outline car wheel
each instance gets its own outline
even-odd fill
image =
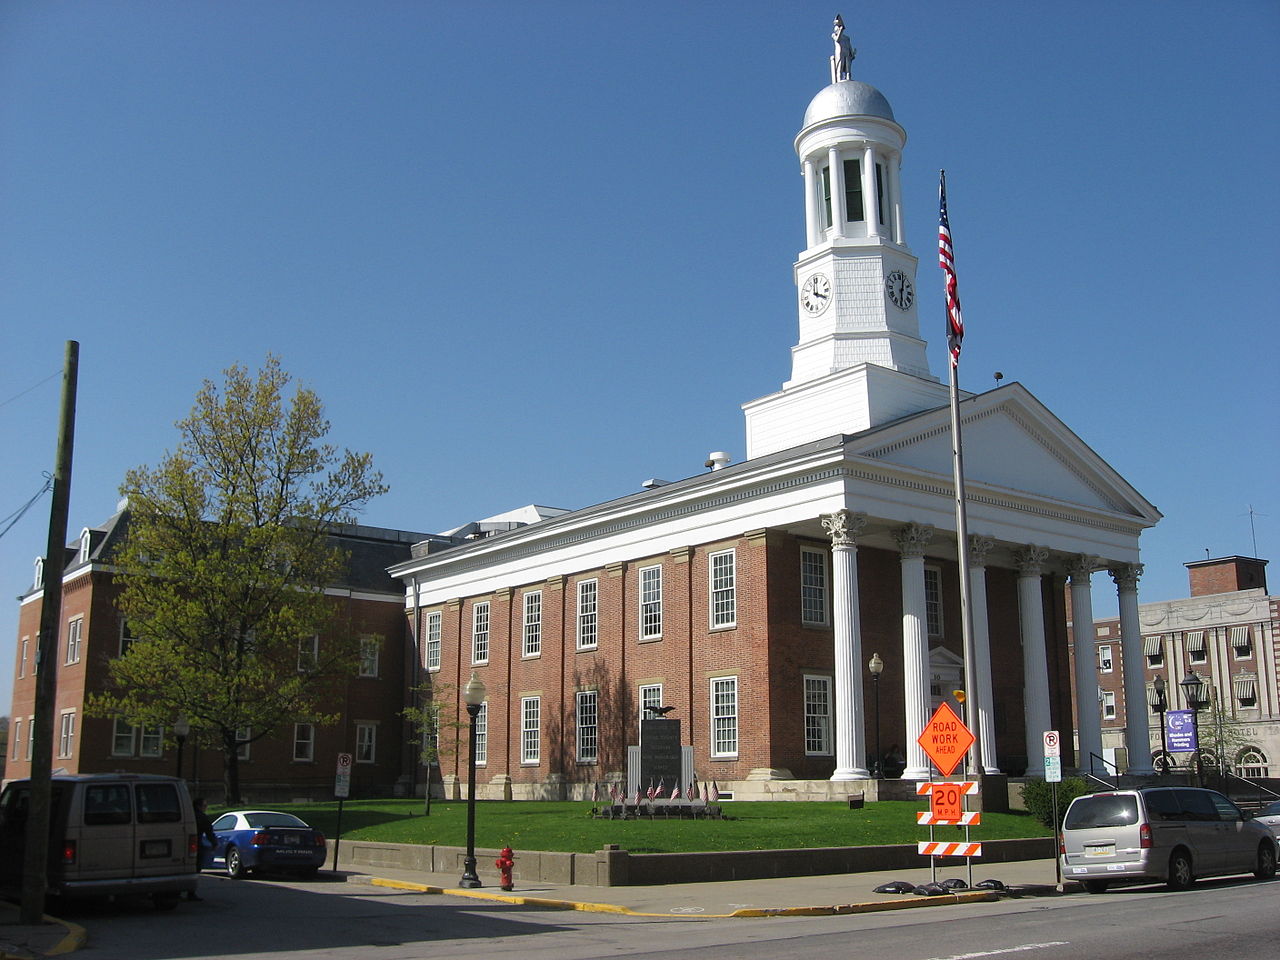
[[[1108,881],[1095,879],[1087,879],[1082,881],[1082,885],[1085,891],[1091,894],[1100,894],[1105,892],[1108,887]]]
[[[1254,871],[1254,876],[1259,879],[1269,879],[1275,877],[1277,870],[1275,844],[1264,843],[1259,846],[1256,864]]]
[[[248,872],[243,862],[241,855],[235,846],[229,846],[226,851],[225,856],[226,871],[229,877],[236,879],[244,878]]]
[[[1195,880],[1190,855],[1184,850],[1178,849],[1171,855],[1169,865],[1167,883],[1168,888],[1172,890],[1186,890],[1191,887]]]

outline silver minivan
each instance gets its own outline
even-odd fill
[[[1063,878],[1079,880],[1087,891],[1101,894],[1112,882],[1164,881],[1170,889],[1185,890],[1199,877],[1252,873],[1262,880],[1276,875],[1277,844],[1269,829],[1245,815],[1229,798],[1215,791],[1194,787],[1170,786],[1100,792],[1075,798],[1066,812],[1062,830],[1060,852]]]
[[[50,841],[47,881],[48,893],[71,897],[139,894],[151,896],[158,908],[174,907],[183,892],[197,889],[197,831],[194,811],[185,782],[175,777],[134,774],[55,775],[51,780]],[[28,779],[10,782],[0,796],[0,890],[11,894],[21,888],[31,790]]]

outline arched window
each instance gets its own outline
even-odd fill
[[[86,526],[81,533],[79,543],[79,555],[78,562],[83,563],[88,562],[90,557],[91,545],[91,535],[90,531]]]
[[[1170,753],[1157,750],[1152,755],[1153,767],[1160,773],[1164,773],[1177,767],[1176,758]]]
[[[1268,776],[1268,764],[1265,756],[1258,747],[1246,747],[1236,757],[1236,772],[1239,776],[1252,779],[1264,778]]]

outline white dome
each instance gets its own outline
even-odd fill
[[[827,86],[814,97],[806,110],[802,130],[816,123],[836,118],[862,116],[882,118],[896,123],[892,109],[884,95],[871,85],[856,80],[844,80]]]

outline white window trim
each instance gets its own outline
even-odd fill
[[[576,758],[578,763],[594,764],[599,762],[599,698],[597,690],[576,691],[575,698]],[[583,725],[583,703],[589,703],[592,723]],[[590,730],[590,753],[584,750],[584,730]]]
[[[12,736],[12,750],[11,759],[15,761],[20,760],[20,749],[23,720],[23,718],[14,718],[11,723],[10,728]]]
[[[662,638],[663,622],[663,577],[661,564],[651,564],[638,569],[638,593],[637,597],[639,618],[638,631],[641,640],[653,640]],[[651,606],[656,612],[656,630],[652,629],[646,617],[646,606]],[[646,576],[656,571],[652,583],[647,585],[651,591],[651,595],[646,599]]]
[[[924,568],[925,574],[925,605],[926,609],[925,624],[926,634],[932,638],[945,636],[945,608],[943,594],[943,576],[941,567],[933,564],[926,564]],[[937,590],[936,595],[936,631],[932,622],[935,618],[931,613],[928,597],[929,593],[928,586],[929,573],[936,575]]]
[[[477,766],[487,766],[487,725],[488,701],[483,701],[475,719],[476,741],[476,757],[475,762]]]
[[[293,762],[302,763],[314,762],[315,744],[315,725],[311,723],[295,723],[294,730],[292,757]],[[299,754],[299,744],[305,745],[304,755]],[[304,740],[298,735],[304,731],[308,734]]]
[[[355,762],[359,764],[371,764],[376,763],[377,738],[377,724],[372,722],[356,722],[355,727],[356,739]],[[367,745],[368,756],[364,756],[364,749]]]
[[[63,709],[59,715],[59,739],[57,755],[59,759],[72,758],[75,748],[75,735],[76,709]]]
[[[1115,691],[1105,690],[1102,693],[1101,712],[1103,720],[1112,720],[1116,719],[1118,715]]]
[[[639,708],[639,715],[641,720],[646,719],[646,700],[645,696],[646,692],[656,690],[657,694],[655,706],[663,706],[663,684],[658,683],[656,684],[646,684],[642,685],[638,688],[637,701]]]
[[[138,756],[145,758],[158,758],[163,756],[164,727],[142,725],[138,732]]]
[[[24,636],[20,643],[20,657],[17,677],[20,679],[25,678],[27,674],[27,665],[29,657],[30,647],[30,636]]]
[[[135,755],[138,735],[138,730],[136,726],[128,723],[119,717],[113,720],[112,742],[110,755],[114,757],[131,757]],[[127,747],[122,748],[122,745],[127,738]]]
[[[733,629],[737,624],[736,557],[736,549],[714,551],[708,555],[708,573],[709,629],[714,630]],[[722,599],[731,616],[724,620],[717,622],[717,597]],[[717,585],[716,562],[725,557],[729,558],[726,578],[724,569],[720,571],[719,587]]]
[[[718,759],[729,759],[738,757],[740,749],[740,700],[737,676],[710,678],[710,729],[711,741],[710,748],[712,757]],[[733,713],[722,715],[717,712],[717,687],[723,684],[732,684],[733,696]],[[734,745],[732,750],[721,750],[718,746],[719,740],[718,733],[720,721],[729,719],[731,715]]]
[[[491,613],[489,601],[480,601],[473,604],[472,629],[472,656],[471,661],[473,665],[484,665],[489,663],[489,646],[491,622]],[[483,630],[480,629],[482,617],[484,626]],[[483,649],[481,657],[481,641],[483,641]]]
[[[542,648],[542,593],[539,589],[524,593],[522,600],[522,659],[531,659],[540,657]]]
[[[298,645],[298,652],[297,673],[305,673],[318,667],[319,659],[319,639],[318,635],[300,638]]]
[[[828,675],[804,674],[803,679],[804,743],[806,756],[833,756],[833,678]],[[823,738],[826,747],[816,750],[810,748],[809,721],[811,716],[825,718],[826,726]],[[825,714],[809,714],[809,688],[811,681],[824,686]]]
[[[360,639],[360,658],[359,677],[369,679],[377,679],[380,675],[380,663],[381,643],[379,638],[367,636]]]
[[[521,730],[520,753],[522,765],[540,765],[541,725],[541,697],[521,697]]]
[[[597,649],[599,641],[599,580],[594,578],[577,582],[576,593],[576,649],[581,650]],[[586,592],[590,593],[589,599],[583,597]],[[589,629],[584,629],[589,623]]]
[[[27,719],[28,735],[25,756],[26,761],[31,762],[33,755],[34,735],[35,731],[34,722],[34,715],[30,715]]]
[[[85,563],[89,561],[91,550],[91,534],[89,528],[84,528],[81,533],[79,540],[78,563]]]
[[[830,622],[829,605],[829,584],[830,580],[827,551],[809,547],[802,547],[800,551],[801,623],[807,626],[828,626]],[[812,619],[806,606],[805,599],[807,569],[806,559],[816,559],[821,575],[821,582],[818,599],[821,607],[819,619]]]
[[[438,672],[441,668],[443,612],[439,611],[430,611],[426,616],[424,630],[424,668],[431,672]]]
[[[237,756],[240,761],[249,761],[251,757],[252,727],[241,727],[236,729],[237,752]]]
[[[83,639],[84,616],[69,618],[67,639],[65,664],[72,665],[80,662]]]
[[[1112,673],[1114,669],[1113,645],[1109,643],[1097,645],[1097,665],[1099,672],[1106,674]]]

